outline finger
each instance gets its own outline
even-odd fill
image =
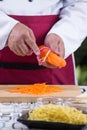
[[[27,56],[29,56],[33,54],[33,52],[30,48],[29,53],[27,53]]]
[[[62,41],[60,41],[58,47],[58,52],[60,56],[64,58],[65,52],[65,50],[64,45]]]
[[[27,45],[31,48],[36,55],[39,55],[40,53],[40,51],[35,41],[35,39],[33,35],[33,33],[32,33],[27,37],[26,36],[25,41]],[[33,37],[30,37],[31,36]]]
[[[19,44],[19,49],[21,50],[22,54],[27,55],[29,52],[30,51],[26,44],[27,43],[21,42],[23,43]]]
[[[35,42],[30,39],[27,39],[25,40],[27,44],[33,51],[36,55],[39,55],[40,53],[40,51],[38,47]]]
[[[25,56],[25,55],[19,46],[17,46],[19,45],[15,46],[13,50],[16,55],[21,56]]]
[[[36,41],[36,39],[32,30],[30,28],[29,33],[30,37],[35,41]]]
[[[18,50],[20,49],[13,48],[15,49],[10,49],[13,53],[19,56],[23,56],[23,54]]]

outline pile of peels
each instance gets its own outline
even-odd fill
[[[17,86],[8,90],[5,90],[11,93],[19,93],[33,95],[37,96],[38,95],[49,95],[54,93],[63,91],[63,88],[59,86],[54,86],[56,85],[52,86],[54,85],[47,85],[44,83],[40,84],[36,84],[26,85],[20,86],[22,85],[18,86]]]

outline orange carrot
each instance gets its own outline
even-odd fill
[[[66,61],[61,57],[55,53],[56,52],[50,51],[52,50],[47,47],[43,45],[41,45],[40,47],[39,45],[40,51],[41,52],[39,58],[41,63],[42,62],[46,62],[57,67],[61,68],[66,66]]]
[[[47,85],[44,83],[40,84],[36,84],[30,85],[20,86],[16,86],[16,87],[9,90],[5,90],[12,93],[19,93],[33,95],[47,95],[45,94],[49,95],[53,93],[59,92],[63,91],[63,88],[59,86]]]

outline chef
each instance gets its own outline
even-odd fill
[[[78,48],[86,37],[87,35],[87,0],[0,0],[0,84],[23,84],[42,83],[44,82],[48,84],[76,84],[75,69],[75,65],[73,55],[72,53]],[[51,66],[51,65],[44,63],[42,66],[38,65],[37,58],[36,58],[40,53],[38,46],[42,44],[44,44],[49,47],[56,53],[62,57],[66,59],[67,64],[66,67],[59,69],[61,68],[56,68]]]

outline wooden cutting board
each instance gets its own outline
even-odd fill
[[[10,89],[16,86],[20,86],[18,85],[0,85],[0,102],[32,102],[37,101],[35,100],[39,97],[47,96],[47,95],[37,96],[27,95],[29,94],[14,93],[7,92],[6,90]],[[64,91],[60,92],[58,92],[54,94],[49,95],[50,96],[59,97],[66,98],[71,97],[75,97],[81,94],[80,87],[79,86],[71,85],[57,85],[63,87],[64,89]]]

